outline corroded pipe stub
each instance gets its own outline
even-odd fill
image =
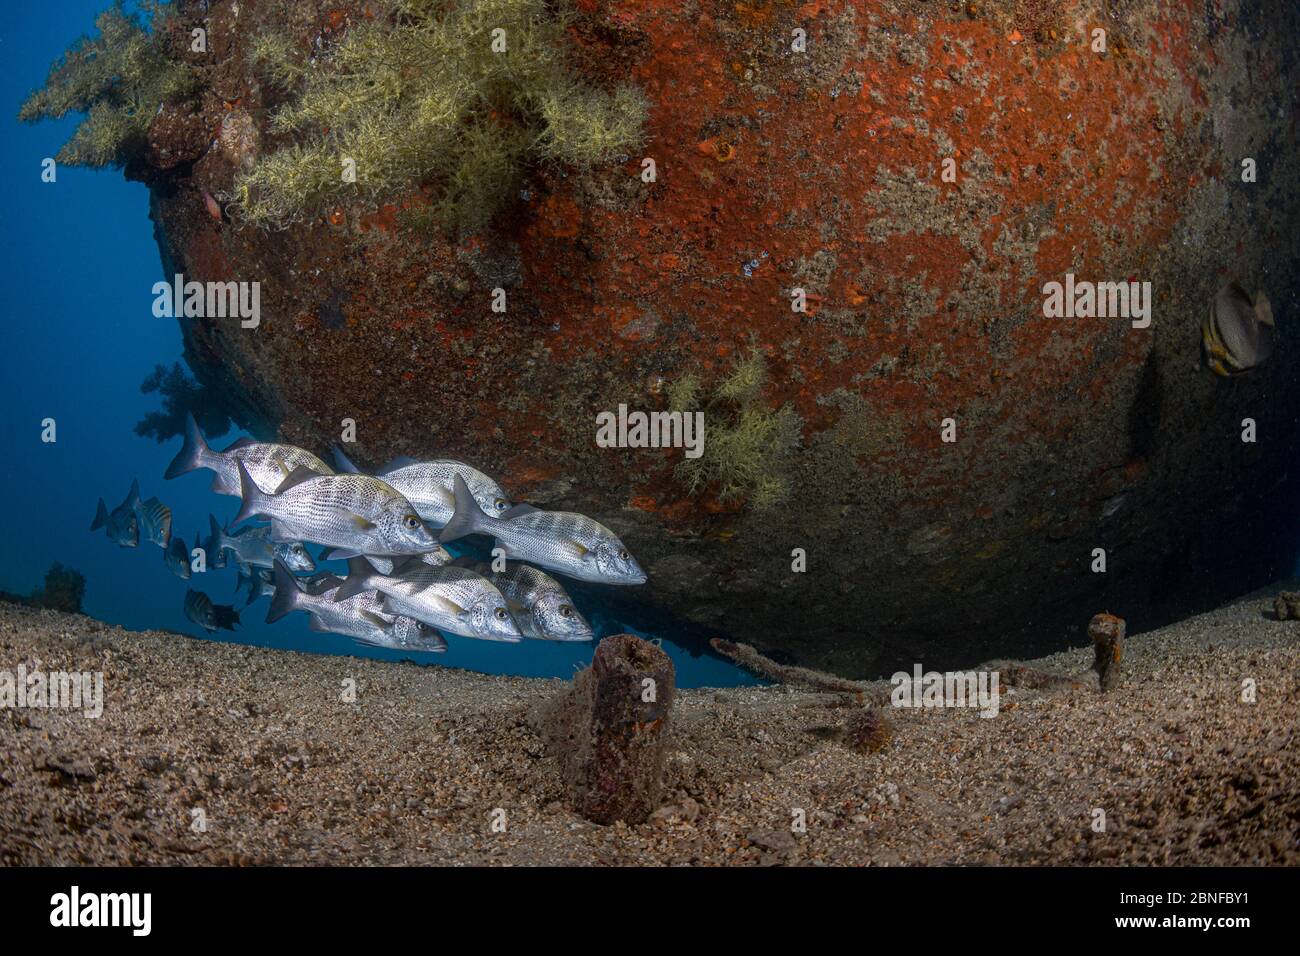
[[[1104,692],[1118,685],[1121,674],[1122,646],[1126,631],[1126,624],[1123,619],[1108,613],[1101,613],[1094,616],[1089,623],[1088,632],[1094,644],[1095,655],[1092,669],[1098,673],[1100,689]]]
[[[629,634],[607,637],[597,647],[591,667],[577,674],[571,688],[556,697],[546,712],[544,728],[550,745],[560,762],[561,774],[574,810],[596,823],[642,823],[661,803],[665,750],[675,689],[675,670],[669,657],[660,647]]]

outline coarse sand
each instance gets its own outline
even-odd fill
[[[7,865],[162,864],[1293,864],[1300,860],[1300,750],[1296,744],[1300,622],[1272,620],[1270,590],[1126,642],[1123,683],[1108,695],[1097,692],[1088,646],[1029,662],[1032,669],[1084,679],[1043,690],[1003,686],[999,714],[986,719],[972,709],[886,709],[893,740],[869,756],[847,748],[840,730],[858,702],[779,686],[679,691],[673,714],[665,806],[640,826],[591,824],[567,809],[556,766],[535,726],[540,705],[566,686],[561,681],[494,677],[430,666],[298,653],[205,641],[167,632],[132,632],[77,616],[0,603],[0,671],[86,671],[103,673],[104,708],[97,720],[69,710],[10,707],[0,711],[0,861]],[[347,681],[355,681],[355,704],[342,701]],[[1256,702],[1242,700],[1252,680]]]

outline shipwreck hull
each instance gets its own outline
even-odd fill
[[[1058,643],[1097,610],[1124,615],[1136,629],[1288,572],[1294,541],[1297,15],[1294,5],[1146,2],[580,3],[572,32],[593,82],[633,79],[646,92],[646,143],[626,161],[586,174],[536,169],[517,199],[477,235],[453,239],[404,227],[402,211],[429,203],[426,190],[379,209],[347,205],[287,231],[260,232],[214,214],[207,199],[229,192],[243,150],[272,144],[265,112],[275,104],[245,66],[237,14],[212,2],[207,87],[192,115],[159,117],[151,166],[153,208],[165,259],[189,278],[261,282],[262,325],[185,319],[187,358],[205,381],[220,381],[240,420],[321,452],[357,423],[353,459],[375,467],[395,455],[460,457],[496,476],[517,500],[593,515],[619,534],[650,573],[650,584],[619,597],[813,666],[858,676],[914,661],[959,663]],[[671,450],[596,446],[596,414],[664,408],[687,374],[707,398],[754,349],[767,369],[758,407],[789,408],[798,445],[762,461],[788,495],[771,507],[690,488]],[[1228,382],[1200,363],[1200,319],[1222,280],[1269,291],[1279,318],[1279,356],[1270,365]],[[1043,283],[1085,280],[1151,282],[1154,308],[1148,329],[1124,319],[1043,317]],[[211,132],[242,110],[262,127],[259,145],[231,144]],[[706,409],[706,429],[728,427],[728,409]],[[1243,443],[1242,419],[1257,422],[1258,441]],[[792,550],[806,549],[807,572],[792,571]],[[1106,53],[1094,52],[1091,29],[1104,27]],[[1242,183],[1241,160],[1252,158],[1258,179]],[[491,311],[493,289],[505,289],[505,313]],[[1094,548],[1106,552],[1105,573],[1093,572]],[[655,182],[643,180],[644,157],[655,159]]]

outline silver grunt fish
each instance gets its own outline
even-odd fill
[[[170,479],[197,469],[206,468],[216,473],[211,490],[217,493],[235,496],[240,495],[240,482],[237,466],[242,462],[262,492],[273,493],[293,471],[303,467],[321,475],[330,475],[334,472],[327,464],[310,452],[292,445],[257,442],[250,439],[239,439],[223,451],[214,451],[208,446],[192,415],[187,415],[184,445],[165,472],[165,478]]]
[[[272,568],[276,559],[282,560],[294,572],[310,572],[316,569],[315,561],[303,543],[299,541],[274,543],[271,539],[271,527],[265,526],[244,528],[232,534],[228,529],[221,528],[210,513],[210,523],[212,548],[222,552],[229,551],[234,554],[238,562],[245,567]]]
[[[420,461],[407,457],[400,457],[375,474],[408,498],[422,519],[435,528],[441,528],[452,518],[455,509],[454,480],[457,475],[462,477],[482,509],[489,514],[500,515],[512,506],[500,485],[481,471],[463,462],[447,459]],[[332,451],[341,471],[361,473],[336,445]]]
[[[499,590],[484,577],[466,569],[453,566],[431,567],[417,560],[409,560],[392,575],[379,574],[365,558],[355,557],[349,561],[349,577],[337,592],[334,600],[343,600],[362,591],[376,590],[384,596],[384,607],[394,613],[409,616],[450,634],[491,641],[518,642],[523,637],[510,614],[506,600]]]
[[[438,549],[438,543],[406,499],[380,479],[357,474],[321,476],[301,467],[288,477],[274,496],[260,490],[241,461],[239,465],[243,502],[235,524],[258,515],[272,520],[271,541],[311,541],[343,552],[335,557],[371,554],[382,556],[408,555]]]
[[[425,552],[415,556],[419,561],[432,567],[440,567],[451,563],[454,557],[445,548],[439,547],[435,551]],[[364,555],[380,574],[392,574],[395,567],[405,562],[406,557],[384,557],[372,555]]]
[[[648,576],[613,532],[589,517],[577,513],[542,511],[527,505],[517,505],[499,517],[490,516],[480,508],[462,479],[458,475],[455,481],[456,512],[439,537],[442,544],[473,533],[492,535],[509,558],[528,562],[579,580],[618,585],[636,585],[645,583]]]
[[[504,595],[514,618],[525,638],[566,642],[580,642],[594,640],[594,632],[591,626],[576,608],[566,591],[554,578],[537,568],[521,563],[508,563],[503,571],[493,571],[490,563],[476,561],[470,557],[456,560],[456,565],[473,570],[488,578]]]
[[[282,563],[277,562],[274,571],[274,592],[267,619],[268,624],[294,611],[305,611],[312,616],[311,628],[316,631],[341,634],[365,645],[437,653],[447,650],[446,641],[435,631],[410,618],[386,614],[376,591],[364,591],[342,601],[335,601],[336,592],[345,583],[334,575],[322,575],[304,582],[294,577]]]

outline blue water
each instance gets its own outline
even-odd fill
[[[173,511],[173,530],[192,548],[194,532],[207,529],[210,511],[221,520],[232,519],[239,501],[208,492],[212,474],[204,470],[166,482],[161,475],[180,445],[179,437],[161,445],[133,433],[142,416],[161,407],[159,396],[142,394],[139,385],[156,366],[181,360],[182,344],[178,323],[152,316],[153,283],[165,277],[148,215],[148,192],[142,184],[126,182],[120,172],[58,167],[56,183],[41,182],[42,159],[53,156],[75,127],[76,117],[28,126],[13,119],[23,99],[44,81],[50,65],[93,21],[109,0],[53,0],[47,3],[14,6],[0,22],[0,56],[6,65],[0,80],[0,256],[6,271],[0,377],[5,413],[0,419],[0,467],[7,505],[0,511],[0,589],[25,595],[38,587],[54,561],[83,572],[88,582],[82,610],[94,617],[132,629],[164,628],[200,637],[206,633],[183,616],[182,601],[188,586],[203,590],[217,603],[235,603],[235,570],[212,570],[185,583],[165,568],[162,549],[143,540],[137,549],[120,549],[101,532],[88,532],[100,495],[111,510],[125,498],[134,477],[140,480],[142,498],[158,495]],[[452,637],[447,654],[414,656],[422,662],[506,674],[567,677],[590,661],[594,646],[535,642],[505,645]],[[296,613],[270,626],[263,621],[269,601],[264,598],[243,613],[240,630],[228,638],[261,646],[398,659],[400,652],[359,648],[346,637],[313,633],[306,614]],[[758,683],[721,659],[665,641],[683,687]],[[601,636],[632,629],[579,601]],[[53,417],[58,441],[43,443],[41,422]],[[214,442],[222,448],[240,435],[232,431]]]

